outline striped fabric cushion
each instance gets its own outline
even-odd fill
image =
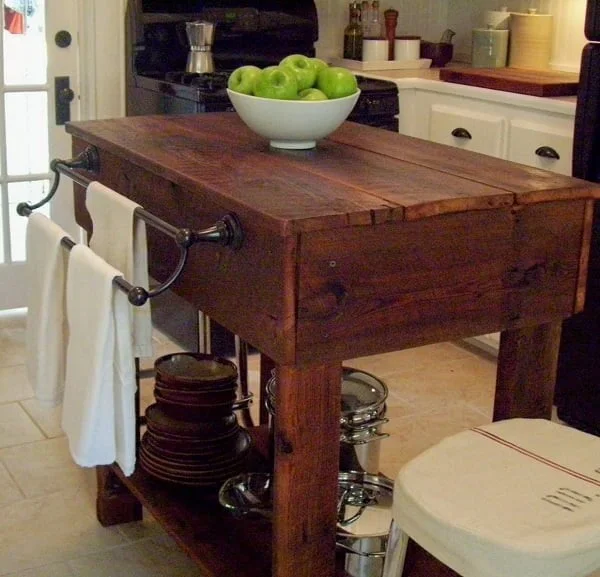
[[[546,420],[536,419],[510,419],[459,433],[444,440],[408,463],[400,472],[395,483],[393,514],[396,521],[409,536],[445,564],[466,577],[583,577],[600,567],[600,438]]]

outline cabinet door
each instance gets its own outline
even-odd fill
[[[509,133],[508,160],[567,175],[571,174],[573,134],[572,130],[564,130],[560,128],[543,125],[527,121],[515,119],[510,122]]]
[[[429,140],[476,152],[498,157],[502,157],[506,121],[504,116],[484,113],[450,106],[433,104],[431,108],[429,131]]]

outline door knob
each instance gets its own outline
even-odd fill
[[[70,87],[70,79],[67,75],[63,77],[55,77],[55,121],[57,125],[63,125],[70,120],[70,103],[75,97],[75,93]]]
[[[70,103],[74,98],[75,94],[73,90],[69,88],[62,88],[57,94],[57,98],[61,104]]]
[[[55,35],[54,41],[57,46],[61,48],[65,48],[71,45],[72,41],[72,36],[68,31],[64,30],[59,30]]]

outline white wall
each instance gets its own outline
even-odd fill
[[[80,28],[81,32],[80,43],[81,48],[80,59],[81,89],[82,96],[81,105],[81,118],[86,119],[97,119],[123,116],[125,112],[125,70],[124,31],[126,0],[82,0],[81,21]]]
[[[554,48],[551,68],[578,71],[581,50],[585,42],[583,27],[585,12],[585,0],[382,0],[382,11],[388,8],[394,8],[399,11],[397,34],[418,34],[425,40],[438,41],[446,27],[457,32],[454,39],[456,60],[468,62],[470,58],[472,28],[483,26],[483,15],[486,10],[494,10],[504,6],[513,11],[525,11],[530,7],[536,8],[540,12],[554,14]],[[348,19],[348,0],[315,0],[319,14],[320,30],[320,40],[317,47],[318,54],[323,57],[340,57],[343,39],[343,31]]]

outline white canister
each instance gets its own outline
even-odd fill
[[[499,10],[495,11],[494,10],[486,11],[485,14],[484,27],[490,27],[494,29],[509,30],[510,13],[508,11],[507,7],[503,7]]]
[[[499,29],[494,29],[489,27],[485,29],[481,28],[472,29],[472,66],[476,68],[492,68],[505,67],[507,62],[509,30]]]
[[[400,36],[395,38],[394,43],[394,60],[399,61],[411,61],[418,60],[420,56],[420,42],[421,40],[419,36]]]
[[[363,61],[388,61],[389,43],[387,39],[363,39],[362,58]]]

